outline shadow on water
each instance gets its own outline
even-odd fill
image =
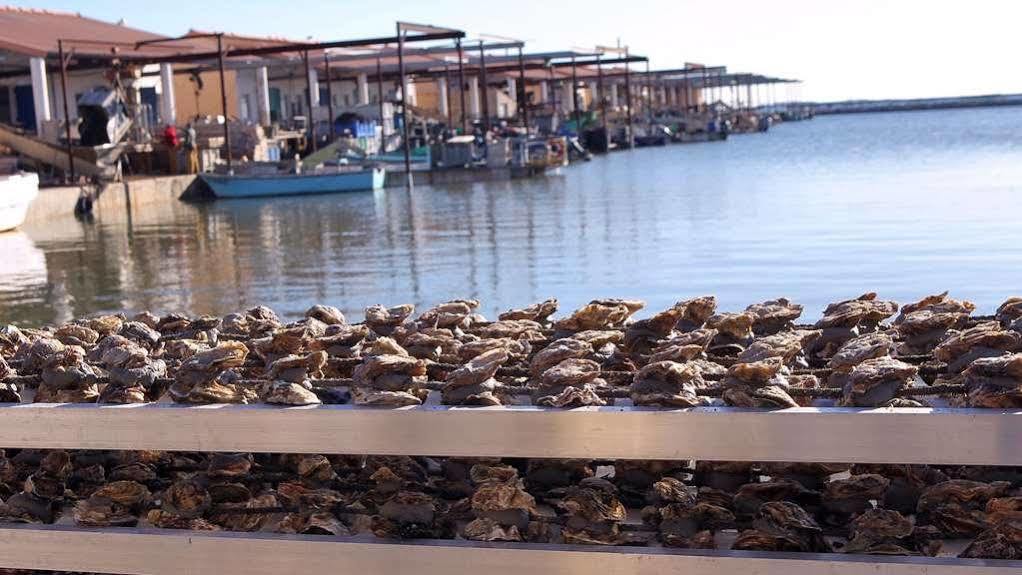
[[[172,202],[119,217],[103,212],[92,225],[73,220],[16,235],[30,258],[5,257],[0,270],[0,321],[36,325],[101,311],[170,310],[220,314],[262,303],[289,317],[300,316],[312,303],[329,302],[358,319],[365,305],[409,302],[421,306],[456,297],[481,298],[486,315],[553,296],[569,309],[597,296],[638,297],[657,310],[687,296],[714,293],[725,310],[784,295],[804,304],[811,319],[829,302],[872,290],[903,302],[946,288],[990,311],[1022,283],[1018,190],[1022,177],[1022,108],[827,117],[717,143],[646,149],[617,153],[538,179],[287,198],[236,200],[197,204]]]

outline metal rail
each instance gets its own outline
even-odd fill
[[[741,573],[764,575],[1005,575],[1021,572],[1022,561],[978,560],[920,557],[896,557],[819,554],[701,551],[683,551],[658,548],[620,547],[608,548],[537,544],[502,544],[455,541],[386,542],[347,537],[339,537],[135,529],[79,529],[57,526],[15,526],[0,528],[0,564],[10,568],[111,573],[251,575],[276,575],[280,573],[372,573],[376,575],[446,575],[471,570],[489,575],[552,574],[583,574],[598,570],[603,575],[639,575],[681,573],[688,575],[730,575]]]
[[[11,448],[126,449],[222,452],[318,453],[555,458],[635,459],[991,465],[1022,465],[1022,410],[899,408],[796,408],[777,410],[726,408],[663,409],[628,407],[583,408],[567,410],[526,406],[484,408],[433,406],[387,409],[329,405],[286,407],[267,405],[228,405],[184,406],[172,404],[97,405],[93,404],[9,404],[0,406],[0,446]]]

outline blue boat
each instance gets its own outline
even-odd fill
[[[200,176],[217,198],[239,198],[293,195],[375,190],[383,188],[385,180],[385,169],[376,167],[355,171],[324,172],[304,174],[239,175],[217,174],[204,174]]]

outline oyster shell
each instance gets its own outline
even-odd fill
[[[407,304],[387,308],[381,305],[374,305],[366,308],[364,313],[365,319],[365,324],[374,332],[383,336],[390,336],[396,328],[407,320],[414,312],[414,306]]]
[[[796,304],[785,298],[779,298],[775,300],[770,300],[748,306],[744,311],[752,314],[754,318],[752,329],[756,335],[771,335],[791,328],[794,321],[800,317],[803,311],[803,306]]]
[[[1022,406],[1022,352],[998,357],[976,359],[964,372],[964,382],[967,392],[967,404],[971,407],[1004,408],[1016,408]]]
[[[894,399],[898,391],[907,386],[919,371],[917,367],[886,356],[878,358],[865,360],[856,365],[846,374],[837,373],[831,377],[831,383],[843,387],[842,405],[866,407],[880,406]]]
[[[480,303],[476,300],[452,300],[429,309],[422,314],[416,321],[422,327],[451,328],[462,324],[478,307]]]
[[[594,477],[583,480],[579,485],[571,488],[559,505],[568,517],[561,533],[567,543],[614,545],[620,543],[620,533],[618,524],[626,518],[626,511],[624,506],[616,496],[616,488],[608,481]]]
[[[771,502],[784,501],[807,506],[818,506],[820,499],[820,493],[807,489],[797,482],[784,479],[775,479],[770,481],[759,483],[749,483],[741,486],[735,494],[733,502],[735,514],[741,517],[749,517],[755,515],[765,503]]]
[[[528,320],[540,323],[545,323],[551,315],[557,311],[558,307],[558,301],[553,297],[542,302],[533,304],[521,309],[512,309],[499,315],[498,320]]]
[[[1004,325],[1010,325],[1014,323],[1022,317],[1022,297],[1010,297],[997,308],[995,318]]]
[[[823,538],[822,530],[813,518],[798,505],[787,501],[766,502],[761,506],[753,523],[754,529],[742,531],[731,547],[736,550],[815,552],[832,552],[831,548]]]
[[[653,363],[663,361],[687,362],[702,356],[718,333],[716,329],[697,329],[692,331],[674,335],[667,339],[658,343],[651,351],[649,362]]]
[[[949,364],[948,371],[954,373],[962,372],[976,358],[996,356],[1022,349],[1022,334],[1004,329],[996,322],[984,322],[965,330],[953,334],[934,348],[934,356],[939,360]]]
[[[859,474],[843,479],[836,479],[826,483],[821,500],[824,508],[832,513],[845,514],[852,514],[861,513],[872,508],[874,501],[883,501],[885,493],[890,484],[890,480],[878,474]]]
[[[753,335],[752,330],[752,326],[756,318],[754,314],[747,312],[741,313],[722,313],[711,316],[706,321],[706,326],[710,328],[715,329],[719,332],[718,337],[724,336],[731,341],[742,342],[752,339]]]
[[[265,391],[262,396],[262,400],[266,403],[271,404],[300,406],[303,405],[316,405],[322,403],[318,396],[313,392],[308,384],[304,384],[285,381],[274,381],[267,386]]]
[[[1015,560],[1022,559],[1022,520],[1016,519],[1007,519],[995,523],[981,533],[959,556],[963,558],[977,558]]]
[[[173,483],[161,496],[163,512],[185,519],[191,519],[201,517],[211,506],[211,498],[207,490],[197,481],[193,479],[186,479]]]
[[[288,513],[273,530],[279,533],[293,533],[313,535],[349,536],[351,531],[333,514],[327,511],[317,511],[305,513]]]
[[[317,304],[309,308],[305,313],[305,317],[309,318],[313,318],[327,325],[342,324],[347,323],[345,317],[341,311],[335,307],[331,306]]]
[[[593,348],[589,343],[571,338],[562,338],[554,341],[534,355],[530,363],[529,372],[535,377],[541,376],[543,372],[566,359],[577,358],[584,358],[593,353]]]
[[[830,304],[824,311],[823,317],[815,324],[816,328],[843,327],[847,328],[860,327],[873,328],[881,322],[895,314],[898,310],[898,305],[892,301],[877,300],[877,293],[869,292],[854,299]]]
[[[478,354],[459,368],[450,373],[446,380],[446,387],[453,388],[479,384],[493,378],[496,374],[498,369],[508,361],[509,355],[505,348],[500,347]]]
[[[941,293],[924,297],[920,301],[903,306],[901,313],[893,323],[898,324],[905,320],[908,314],[924,310],[939,313],[971,314],[976,308],[975,304],[966,300],[956,300],[948,296],[948,291]]]
[[[640,406],[689,407],[702,405],[706,402],[696,394],[705,384],[698,368],[689,364],[666,361],[660,361],[647,365],[637,372],[631,385],[630,394],[634,404]]]
[[[953,479],[926,488],[922,493],[917,504],[918,520],[922,525],[932,525],[947,537],[973,537],[979,535],[987,525],[986,506],[991,499],[1003,497],[1009,493],[1010,483],[1005,482],[983,483],[958,479]]]
[[[474,333],[485,339],[506,338],[514,340],[537,341],[542,341],[546,339],[542,331],[542,326],[537,322],[530,320],[520,319],[522,320],[500,320],[478,328]]]
[[[644,307],[644,302],[633,300],[605,299],[607,300],[594,300],[576,311],[570,316],[554,322],[554,329],[573,332],[587,330],[598,330],[622,327],[631,315]]]
[[[469,540],[482,541],[494,541],[517,542],[523,541],[523,538],[517,526],[513,525],[506,526],[502,525],[491,519],[483,517],[475,519],[466,525],[463,532],[464,537]]]
[[[968,315],[964,313],[950,312],[938,312],[927,309],[910,313],[899,318],[900,323],[895,326],[895,331],[903,341],[899,347],[899,352],[903,354],[923,354],[930,353],[936,345],[946,338],[948,330],[962,327],[968,319]]]
[[[811,345],[822,333],[818,330],[794,330],[756,338],[738,357],[738,363],[752,363],[776,357],[781,359],[784,365],[790,364],[798,356],[803,353],[803,349]]]
[[[881,332],[874,332],[861,335],[853,338],[844,343],[831,358],[828,365],[833,369],[841,371],[848,371],[867,360],[880,358],[891,355],[895,348],[894,340],[888,334]]]

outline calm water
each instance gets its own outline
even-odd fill
[[[455,297],[479,297],[487,314],[552,296],[559,298],[565,311],[598,296],[636,297],[660,309],[684,297],[714,293],[725,310],[784,295],[807,305],[807,318],[816,317],[827,302],[872,290],[902,302],[945,289],[976,302],[984,313],[994,309],[1006,296],[1022,292],[1022,108],[827,117],[778,127],[767,134],[734,137],[727,142],[638,150],[613,154],[541,179],[441,188],[428,188],[283,199],[222,201],[199,206],[173,202],[138,217],[109,218],[89,224],[72,221],[55,229],[0,235],[0,322],[40,324],[99,311],[152,309],[221,314],[263,302],[292,318],[316,302],[332,303],[358,320],[364,306],[375,303],[427,305]]]

